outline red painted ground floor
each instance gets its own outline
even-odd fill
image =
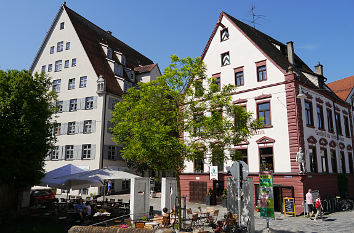
[[[339,195],[338,174],[305,174],[307,175],[293,174],[273,174],[274,194],[274,203],[275,211],[282,211],[283,202],[281,201],[286,197],[291,197],[295,198],[296,214],[302,214],[304,210],[303,203],[306,192],[310,188],[313,190],[319,190],[322,198],[331,198]],[[189,173],[181,175],[181,192],[183,196],[186,196],[188,201],[205,203],[205,196],[209,189],[212,189],[217,196],[221,196],[223,189],[227,187],[226,180],[231,175],[227,174],[219,173],[219,181],[209,180],[209,174],[197,173]],[[354,174],[347,174],[345,175],[347,182],[347,197],[354,198]],[[254,193],[255,203],[257,203],[258,189],[258,174],[250,174],[249,177],[252,177],[254,185]]]

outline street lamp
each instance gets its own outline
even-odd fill
[[[300,89],[299,93],[296,98],[301,99],[305,99],[306,97],[306,96],[303,92],[301,88]]]

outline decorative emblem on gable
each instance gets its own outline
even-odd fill
[[[325,146],[329,143],[328,142],[325,138],[321,138],[319,141],[319,144],[323,146]]]
[[[256,141],[257,144],[260,144],[273,143],[275,142],[275,140],[266,136],[265,136],[261,138]]]
[[[336,147],[337,144],[335,144],[337,143],[332,140],[329,144],[330,147]]]
[[[352,150],[352,146],[350,145],[348,145],[347,148],[348,151],[351,151]]]
[[[343,150],[345,149],[345,145],[343,143],[339,143],[339,147],[342,151]]]
[[[316,144],[317,142],[317,140],[312,136],[311,136],[307,139],[308,143],[312,144]]]
[[[247,139],[243,141],[235,145],[238,145],[236,146],[248,145],[249,143],[249,141]]]
[[[328,102],[326,102],[326,106],[328,107],[332,107],[332,104]]]

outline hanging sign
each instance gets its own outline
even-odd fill
[[[259,177],[259,198],[261,203],[260,204],[260,216],[267,219],[274,219],[274,203],[273,188],[273,184],[272,173],[268,172],[260,172]]]
[[[218,166],[210,166],[210,180],[214,180],[212,179],[218,180]]]

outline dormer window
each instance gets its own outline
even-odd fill
[[[123,70],[121,66],[117,63],[114,63],[114,74],[121,77],[123,76],[122,72]]]
[[[61,22],[60,25],[60,30],[64,29],[64,22]]]
[[[107,48],[107,57],[110,59],[112,59],[112,49],[111,48]]]
[[[121,58],[121,64],[125,66],[126,65],[126,61],[125,56],[122,55]]]
[[[225,29],[222,29],[220,33],[221,39],[221,41],[224,41],[229,39],[229,35],[228,28],[223,28]]]
[[[224,66],[229,65],[230,63],[230,59],[229,52],[228,52],[221,54],[221,65]]]

